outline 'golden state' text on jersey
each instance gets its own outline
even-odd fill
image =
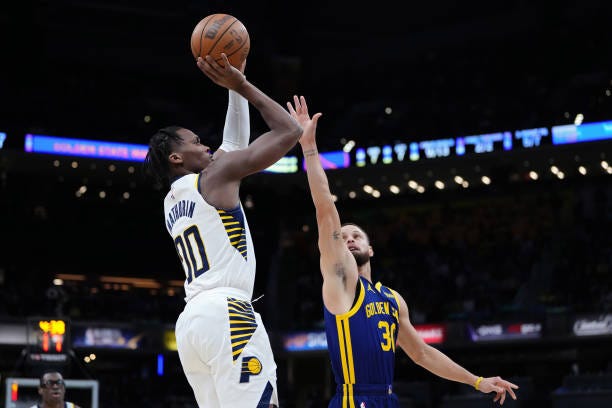
[[[185,290],[187,302],[201,291],[221,287],[228,287],[238,289],[244,292],[247,300],[251,299],[254,285],[256,264],[251,235],[241,204],[232,210],[217,209],[206,202],[199,191],[200,174],[189,174],[181,177],[174,181],[164,201],[165,225],[172,238],[186,275]]]
[[[330,407],[358,407],[367,400],[371,402],[365,406],[394,406],[395,403],[388,404],[381,400],[381,404],[375,403],[374,399],[396,399],[391,390],[394,374],[396,340],[399,327],[399,304],[394,292],[380,283],[374,285],[360,275],[357,285],[356,301],[349,311],[340,315],[334,315],[325,308],[324,312],[328,350],[337,387],[336,395],[330,403]]]

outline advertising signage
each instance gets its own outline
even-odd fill
[[[539,322],[519,322],[517,323],[494,323],[474,325],[472,324],[468,324],[468,330],[471,340],[475,342],[484,341],[514,340],[521,339],[536,339],[542,337],[542,324]]]
[[[573,324],[572,331],[575,336],[589,336],[612,335],[612,314],[603,314],[601,315],[596,315],[577,317]]]

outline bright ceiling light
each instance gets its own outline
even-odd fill
[[[348,153],[349,152],[352,150],[355,145],[355,141],[353,140],[349,140],[343,147],[343,151]]]
[[[575,118],[574,120],[574,124],[577,125],[583,124],[582,123],[584,119],[584,115],[582,113],[578,113]]]

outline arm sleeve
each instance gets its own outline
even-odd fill
[[[222,145],[218,148],[227,152],[246,148],[248,146],[250,137],[250,126],[249,105],[247,100],[235,91],[229,90],[229,95],[228,106],[224,128]]]

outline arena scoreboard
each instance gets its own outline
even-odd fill
[[[70,341],[70,325],[68,320],[59,318],[44,318],[29,318],[27,327],[28,347],[28,359],[30,363],[58,363],[62,364],[67,362],[68,358],[68,352],[71,346]]]
[[[64,351],[67,338],[67,325],[64,320],[56,319],[37,319],[33,321],[32,330],[36,333],[34,346],[43,352],[48,353],[52,352],[60,353]]]

